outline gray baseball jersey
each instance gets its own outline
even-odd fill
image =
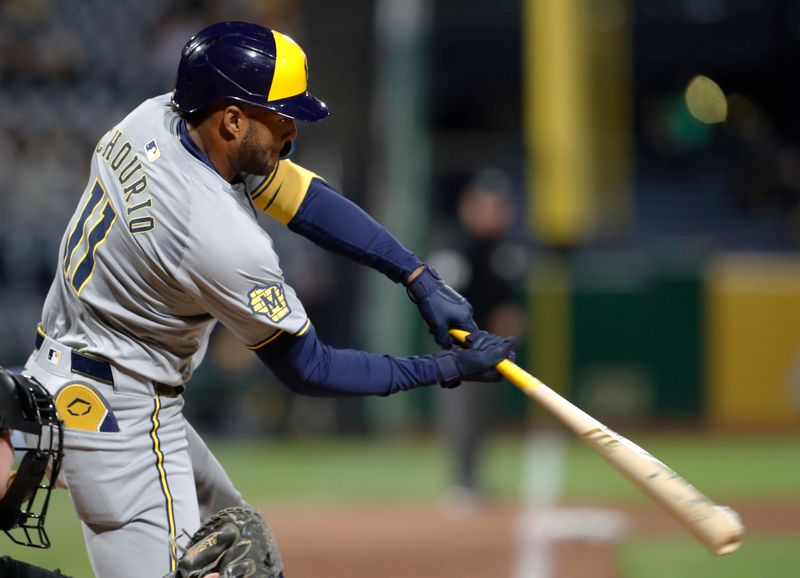
[[[156,382],[172,385],[183,384],[202,360],[215,319],[226,325],[244,344],[255,348],[281,332],[300,333],[309,325],[306,314],[294,291],[285,283],[270,238],[258,223],[246,182],[231,185],[212,168],[196,158],[181,144],[175,127],[180,118],[171,110],[168,94],[145,102],[101,138],[92,157],[89,183],[61,243],[59,269],[44,306],[42,325],[47,335],[72,348],[113,361],[115,365]],[[263,186],[270,179],[247,179]]]
[[[62,239],[56,275],[46,300],[36,348],[25,367],[25,373],[39,380],[52,394],[65,424],[65,455],[61,475],[82,525],[92,568],[99,578],[133,578],[162,575],[175,568],[176,542],[182,529],[190,535],[200,526],[200,512],[244,503],[219,464],[182,416],[183,399],[172,386],[183,385],[201,361],[216,319],[225,324],[246,346],[257,349],[284,332],[302,335],[311,324],[293,290],[285,284],[271,240],[255,218],[259,209],[286,223],[297,209],[314,174],[288,161],[281,161],[268,177],[248,176],[232,186],[181,139],[180,119],[171,108],[168,94],[144,102],[101,138],[92,156],[89,182]],[[113,375],[101,375],[76,369],[74,351],[86,362],[98,357]]]

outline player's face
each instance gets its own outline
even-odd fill
[[[293,119],[265,109],[250,110],[248,117],[250,121],[240,146],[239,153],[240,169],[252,174],[267,175],[273,170],[278,161],[280,153],[285,144],[295,138],[297,133]]]
[[[5,494],[7,488],[9,476],[14,462],[14,454],[10,439],[10,430],[5,429],[0,435],[0,500]]]

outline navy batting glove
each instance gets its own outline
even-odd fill
[[[424,320],[435,340],[441,347],[448,349],[452,347],[454,343],[448,332],[451,327],[471,332],[479,331],[473,317],[472,305],[462,296],[446,284],[434,269],[425,265],[423,271],[407,285],[407,291],[412,301],[417,305]]]
[[[503,338],[484,331],[476,331],[467,336],[468,348],[456,348],[435,354],[434,359],[437,365],[439,382],[443,387],[450,388],[458,386],[462,379],[484,382],[499,382],[503,377],[496,371],[495,366],[504,359],[514,360],[515,356],[513,350],[515,343],[515,338]]]

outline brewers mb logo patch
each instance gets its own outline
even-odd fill
[[[276,283],[265,286],[255,286],[249,293],[249,299],[250,307],[254,313],[267,316],[272,321],[277,323],[287,316],[291,311],[287,303],[282,285]]]

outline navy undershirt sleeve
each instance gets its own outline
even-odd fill
[[[256,351],[257,355],[273,372],[284,385],[296,392],[305,395],[323,397],[363,396],[370,395],[385,396],[424,385],[437,384],[437,366],[432,356],[414,357],[400,357],[388,355],[378,355],[355,350],[333,348],[320,342],[312,325],[306,333],[299,337],[286,333]]]
[[[332,189],[321,179],[316,178],[312,180],[306,195],[297,212],[288,224],[289,229],[309,239],[316,244],[330,251],[349,258],[383,273],[394,282],[402,282],[422,263],[414,254],[407,249],[380,224],[358,206]]]

